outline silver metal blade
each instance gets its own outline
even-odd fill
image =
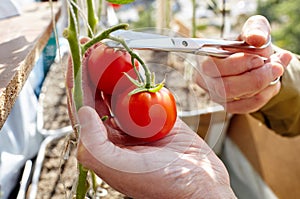
[[[243,41],[234,41],[219,39],[195,38],[171,37],[163,35],[150,33],[130,31],[128,30],[119,30],[112,33],[111,34],[116,37],[119,37],[124,39],[129,48],[138,49],[146,49],[166,51],[179,52],[191,53],[209,55],[215,56],[217,55],[223,57],[233,53],[220,49],[223,47],[229,48],[244,49],[261,49],[267,47],[271,43],[271,39],[264,45],[258,48],[247,44]],[[107,45],[111,47],[118,48],[124,48],[121,44],[111,41],[107,41]]]
[[[194,52],[200,48],[201,46],[193,40],[188,38],[170,37],[163,35],[148,33],[141,32],[127,31],[121,30],[120,32],[119,30],[112,33],[112,35],[116,37],[120,37],[124,39],[129,48],[138,49],[143,49],[160,50],[164,51],[185,52],[190,52],[190,53]],[[120,44],[116,42],[111,41],[107,41],[106,44],[111,47],[118,48],[122,48],[124,47]]]
[[[120,37],[126,39],[143,39],[160,38],[167,38],[168,36],[157,34],[150,32],[140,32],[129,30],[118,30],[113,32],[110,34],[116,37]]]

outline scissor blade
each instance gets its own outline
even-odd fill
[[[198,49],[199,49],[200,46],[196,43],[188,40],[188,44],[193,43],[193,45],[189,45],[187,46],[182,45],[183,41],[186,42],[183,44],[186,44],[188,38],[183,38],[171,37],[159,34],[153,33],[139,32],[127,30],[119,30],[112,33],[111,34],[116,37],[119,37],[124,39],[129,48],[138,49],[143,49],[160,50],[164,51],[183,52],[193,52]],[[107,45],[111,47],[117,47],[122,48],[122,45],[117,43],[118,42],[107,42]]]
[[[140,32],[129,30],[118,30],[113,32],[110,34],[116,37],[120,37],[126,39],[143,39],[160,38],[167,38],[168,36],[158,34],[147,32]]]
[[[220,47],[234,48],[241,49],[261,49],[266,47],[270,44],[270,40],[267,44],[258,48],[251,46],[247,45],[244,41],[234,41],[219,39],[195,38],[170,37],[163,35],[150,33],[130,31],[126,30],[119,30],[112,33],[111,34],[116,37],[119,37],[124,39],[129,48],[138,49],[146,49],[167,51],[178,52],[201,54],[216,56],[216,54],[220,54],[222,56],[228,56],[228,54],[232,54],[232,52],[222,50]],[[123,48],[123,46],[117,42],[110,42],[110,41],[106,43],[108,46],[116,48]],[[212,53],[211,48],[216,48]]]
[[[183,40],[180,38],[157,38],[155,39],[141,39],[129,40],[127,43],[130,48],[141,49],[147,49],[171,51],[190,52],[194,51],[198,49],[199,49],[199,45],[195,43],[191,42],[188,43],[185,39]]]
[[[143,49],[160,50],[164,51],[181,52],[194,52],[200,48],[201,46],[202,45],[190,39],[184,38],[179,38],[173,37],[175,38],[159,35],[155,37],[154,38],[154,34],[149,34],[145,33],[150,37],[146,37],[146,35],[137,32],[136,36],[141,35],[142,37],[144,39],[140,39],[141,37],[136,37],[133,39],[128,39],[128,37],[123,38],[129,48],[138,49]],[[118,48],[123,48],[123,47],[120,43],[108,41],[106,44],[111,47]]]

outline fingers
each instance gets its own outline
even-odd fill
[[[218,58],[208,58],[202,65],[200,69],[202,73],[206,75],[211,77],[215,77],[228,76],[241,74],[246,72],[247,71],[257,68],[263,65],[265,60],[265,59],[257,55],[242,53],[237,53],[225,58],[222,59]]]
[[[212,100],[225,106],[228,111],[235,113],[239,113],[256,110],[268,102],[271,98],[277,94],[280,88],[280,83],[271,86],[270,83],[279,77],[284,73],[284,70],[288,65],[293,56],[287,51],[282,51],[284,52],[277,53],[271,56],[269,60],[264,64],[260,66],[261,60],[256,64],[254,60],[256,59],[254,55],[242,55],[242,53],[225,59],[210,59],[210,61],[200,69],[197,80],[197,83],[208,92]]]
[[[213,100],[220,103],[226,101],[231,100],[236,97],[241,97],[252,96],[264,89],[266,87],[274,80],[282,75],[284,71],[284,69],[280,63],[274,61],[263,65],[259,67],[255,66],[253,68],[249,67],[255,61],[249,59],[249,64],[245,63],[240,65],[240,66],[236,63],[231,66],[228,63],[227,67],[222,67],[222,71],[218,71],[216,64],[222,64],[220,63],[215,63],[211,65],[211,69],[207,70],[203,69],[203,74],[202,72],[201,78],[198,78],[198,83],[209,92],[212,99]],[[224,61],[224,65],[227,65],[226,61]]]
[[[80,135],[80,140],[77,151],[77,158],[80,163],[84,166],[88,168],[96,171],[100,173],[105,169],[111,171],[115,170],[124,171],[129,171],[134,172],[143,171],[147,168],[142,164],[141,159],[143,157],[133,150],[129,150],[130,147],[128,145],[128,149],[115,145],[109,138],[107,129],[99,117],[97,113],[93,108],[87,106],[83,106],[78,112],[78,116],[80,123],[81,128]]]
[[[273,49],[270,40],[271,40],[270,33],[271,30],[270,25],[268,21],[265,17],[258,15],[256,15],[249,18],[244,25],[242,29],[242,31],[239,37],[239,40],[243,40],[244,41],[250,45],[257,47],[260,47],[268,43],[270,43],[268,46],[262,49],[256,49],[244,50],[244,52],[255,54],[268,58],[272,53],[273,55]]]
[[[256,15],[249,18],[244,25],[242,29],[242,32],[239,38],[245,41],[249,44],[254,46],[259,47],[263,45],[268,41],[270,34],[271,29],[270,25],[268,21],[265,17],[258,15]]]
[[[251,96],[259,92],[265,88],[269,86],[270,82],[274,81],[274,80],[282,75],[284,71],[284,69],[281,64],[277,63],[267,63],[261,67],[251,70],[247,72],[242,75],[236,76],[231,76],[222,78],[223,82],[223,87],[224,91],[222,91],[222,88],[217,88],[216,91],[217,97],[229,99],[245,97]]]
[[[223,103],[223,105],[229,113],[237,114],[241,114],[254,112],[261,108],[262,107],[274,96],[279,92],[281,86],[279,81],[277,84],[270,86],[267,87],[257,94],[251,97],[244,98],[238,99],[240,100],[235,100],[225,103]]]
[[[279,54],[273,56],[273,60],[270,61],[276,62],[280,64],[282,64],[282,65],[284,68],[288,68],[287,67],[292,59],[292,54],[288,51],[285,50],[280,53],[277,53]]]

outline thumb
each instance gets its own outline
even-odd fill
[[[178,141],[173,141],[166,144],[162,147],[137,146],[133,145],[129,146],[124,145],[120,146],[116,145],[109,139],[107,130],[97,113],[93,108],[84,105],[78,112],[78,118],[80,123],[81,129],[79,137],[79,142],[77,150],[77,158],[80,163],[87,168],[93,170],[96,174],[103,173],[110,173],[113,171],[120,171],[134,173],[141,173],[148,172],[163,168],[178,158],[178,153],[175,153],[169,148],[173,148],[173,143]],[[175,140],[181,137],[179,136],[174,138]],[[115,133],[114,131],[109,133]]]
[[[244,40],[247,43],[254,46],[258,47],[263,45],[266,44],[270,36],[271,27],[267,19],[264,17],[260,15],[256,15],[251,17],[245,22],[245,23],[242,30],[241,37],[240,39]]]
[[[81,128],[79,138],[79,142],[77,150],[77,158],[80,163],[87,168],[92,170],[96,173],[107,173],[118,170],[135,172],[145,168],[143,164],[140,163],[141,159],[141,156],[132,150],[127,150],[116,145],[108,138],[108,133],[106,128],[97,113],[93,108],[86,106],[83,107],[78,110],[78,117],[80,124]]]
[[[78,113],[78,117],[80,124],[81,128],[79,138],[79,142],[77,152],[77,157],[78,161],[88,168],[90,168],[92,163],[91,160],[95,159],[93,153],[99,153],[103,152],[105,148],[109,147],[113,147],[115,145],[107,144],[110,141],[108,140],[106,127],[105,127],[97,113],[92,107],[84,106],[79,109]]]

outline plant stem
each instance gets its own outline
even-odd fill
[[[98,0],[98,10],[97,15],[99,19],[101,19],[103,6],[103,0]]]
[[[70,48],[73,67],[74,77],[74,94],[73,92],[76,110],[77,112],[81,106],[82,108],[83,102],[82,81],[81,54],[80,42],[78,40],[79,29],[78,24],[78,11],[75,5],[78,2],[75,0],[73,0],[73,3],[70,3],[69,8],[69,24],[68,28],[64,30],[63,34],[65,38],[67,38]],[[77,186],[76,189],[76,199],[84,199],[88,188],[87,189],[87,184],[86,180],[87,172],[79,162],[78,167],[79,173]],[[78,129],[77,134],[81,133],[80,132],[80,129]],[[79,135],[75,136],[79,137]]]
[[[76,199],[85,199],[86,194],[89,187],[88,181],[87,180],[87,176],[88,170],[83,167],[83,165],[79,164],[78,165],[79,173],[77,186],[76,193]]]
[[[64,30],[63,35],[68,41],[71,53],[72,63],[73,67],[74,87],[73,95],[75,104],[76,111],[78,111],[83,105],[82,75],[82,69],[81,65],[82,61],[82,56],[86,51],[90,47],[96,43],[102,41],[103,39],[110,38],[110,33],[117,30],[122,29],[127,29],[129,24],[120,24],[107,29],[97,36],[93,37],[93,35],[96,30],[97,23],[98,21],[94,11],[93,2],[92,0],[87,0],[88,14],[88,24],[90,28],[88,34],[92,39],[85,44],[81,45],[78,38],[79,32],[78,21],[78,17],[77,0],[71,0],[73,1],[68,1],[69,5],[69,23],[68,28]],[[79,162],[78,165],[78,169],[79,173],[77,185],[76,190],[76,199],[85,199],[86,195],[89,185],[87,179],[88,170],[83,167]],[[135,67],[134,63],[134,59],[137,59],[142,65],[146,72],[145,72],[147,79],[146,86],[150,88],[151,84],[150,72],[141,59],[127,47],[132,57],[132,61],[136,72],[138,72]],[[75,132],[77,137],[79,137],[80,129]],[[123,40],[123,45],[127,46]]]
[[[94,10],[94,7],[93,0],[87,0],[87,11],[88,19],[88,23],[91,29],[88,29],[88,36],[91,38],[93,38],[95,32],[96,32],[98,21],[98,19]]]
[[[107,37],[112,40],[120,43],[131,56],[132,58],[133,66],[138,76],[139,80],[143,82],[142,78],[138,71],[137,71],[135,66],[134,63],[134,59],[136,59],[142,66],[144,70],[145,74],[146,81],[143,83],[145,83],[145,87],[146,89],[150,89],[152,86],[152,82],[151,73],[149,69],[144,62],[136,53],[131,50],[123,39],[114,37],[112,36]]]
[[[192,37],[195,38],[196,36],[196,0],[192,0]]]
[[[97,181],[97,177],[95,173],[93,172],[91,172],[92,183],[94,192],[95,194],[97,191],[97,185],[98,187]]]
[[[104,39],[108,38],[110,33],[120,29],[126,29],[124,30],[128,29],[128,24],[119,24],[115,26],[112,26],[112,27],[105,30],[86,43],[82,46],[82,51],[84,52],[90,47],[98,42],[102,41]]]
[[[223,38],[225,29],[226,15],[226,1],[224,0],[222,0],[222,23],[220,33],[221,31],[220,37]]]

